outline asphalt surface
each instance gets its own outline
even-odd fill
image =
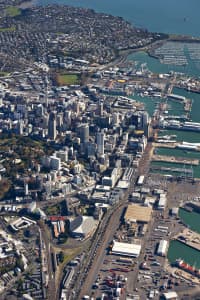
[[[87,273],[86,279],[83,284],[81,290],[81,292],[79,298],[82,299],[83,295],[90,293],[93,284],[97,276],[98,272],[107,253],[107,249],[109,245],[109,244],[113,239],[113,237],[120,224],[120,218],[123,212],[124,206],[120,207],[116,210],[108,221],[105,232],[98,242],[97,247],[99,244],[99,247],[94,251],[94,255],[91,259]]]

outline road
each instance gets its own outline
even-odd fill
[[[47,234],[45,228],[45,226],[41,221],[39,225],[40,226],[41,238],[41,244],[44,245],[43,248],[44,253],[46,254],[46,258],[45,259],[48,272],[49,281],[48,282],[47,295],[47,299],[52,300],[56,300],[56,290],[55,279],[55,275],[53,269],[51,254],[52,253],[54,253],[53,249],[50,243],[50,241]]]
[[[109,244],[113,239],[113,237],[120,224],[120,218],[123,212],[123,211],[125,204],[121,206],[120,206],[111,216],[108,221],[106,230],[99,242],[99,246],[95,252],[94,258],[91,258],[91,262],[86,279],[81,289],[80,298],[81,299],[83,295],[90,293],[90,291],[94,282],[94,280],[96,277],[107,252],[107,247],[108,249]]]
[[[102,229],[98,230],[98,236],[99,238],[94,241],[93,246],[91,250],[88,255],[88,261],[85,266],[85,269],[79,282],[81,289],[79,295],[76,299],[81,299],[82,296],[86,294],[90,294],[92,285],[95,280],[102,263],[105,257],[107,249],[109,242],[113,240],[113,237],[120,224],[120,218],[122,214],[124,207],[127,205],[126,202],[130,193],[134,190],[135,184],[138,174],[144,174],[146,175],[149,169],[149,166],[152,149],[151,143],[148,143],[144,153],[140,161],[137,172],[132,176],[130,187],[127,191],[119,207],[114,211],[112,211],[111,216],[112,217],[108,216],[103,219],[103,223],[101,227]],[[137,276],[137,272],[135,272],[133,278],[131,285],[131,290],[132,292],[136,284]],[[140,262],[142,262],[144,257],[143,252],[140,258]],[[148,233],[143,243],[145,243],[149,237]],[[150,235],[150,229],[149,232]]]

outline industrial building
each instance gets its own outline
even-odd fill
[[[72,221],[70,223],[70,231],[73,237],[77,238],[81,238],[84,239],[92,235],[93,232],[95,231],[98,224],[98,221],[96,220],[92,217],[86,216],[82,216],[80,215]]]
[[[167,251],[168,247],[168,241],[164,240],[161,240],[159,243],[157,251],[157,255],[164,256],[166,256]]]
[[[137,257],[139,256],[141,249],[141,245],[139,244],[132,244],[128,243],[118,242],[114,240],[113,242],[112,253],[112,254],[124,256]]]
[[[142,175],[138,177],[137,184],[138,185],[140,186],[143,185],[145,177],[143,176],[145,175]]]
[[[160,193],[158,204],[158,206],[157,206],[159,210],[164,210],[166,206],[167,200],[166,195],[167,194],[163,193],[161,195]]]
[[[139,222],[140,223],[147,223],[150,221],[152,212],[152,207],[148,207],[142,206],[135,204],[130,204],[132,205],[128,205],[124,218],[125,223],[129,223],[127,224]]]
[[[163,294],[164,299],[169,300],[177,300],[178,298],[178,296],[176,292],[172,291],[164,293]]]

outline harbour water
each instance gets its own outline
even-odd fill
[[[187,225],[190,229],[199,233],[200,233],[200,214],[196,212],[190,212],[182,208],[180,208],[179,211],[179,216],[183,223]]]
[[[171,263],[175,262],[176,259],[181,258],[187,263],[191,264],[190,265],[200,269],[200,255],[199,251],[196,250],[179,242],[179,241],[174,240],[170,242],[170,244],[168,252],[168,258]],[[193,212],[189,212],[184,209],[180,208],[182,209],[179,209],[179,216],[182,221],[189,227],[193,230],[199,233],[200,233],[200,217],[199,213]]]
[[[168,260],[172,263],[174,263],[176,260],[177,259],[181,258],[182,259],[187,263],[200,269],[200,258],[199,251],[192,248],[181,243],[181,242],[174,240],[170,242],[170,244],[168,252]]]
[[[142,52],[137,52],[129,55],[128,59],[133,60],[138,62],[138,66],[144,63],[146,63],[150,71],[157,74],[162,73],[167,73],[171,71],[174,71],[184,73],[193,76],[200,76],[199,62],[200,61],[196,60],[195,61],[190,58],[190,56],[187,57],[187,65],[177,65],[172,63],[170,64],[162,63],[157,59],[153,57],[151,57],[145,52],[140,51]],[[176,49],[178,44],[174,42],[174,46],[171,46]]]

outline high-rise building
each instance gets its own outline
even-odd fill
[[[115,112],[114,114],[113,112],[112,119],[112,124],[115,126],[119,126],[119,112]]]
[[[150,125],[149,116],[147,112],[144,112],[142,115],[142,127],[144,131],[145,136],[148,138],[150,134]]]
[[[51,112],[49,116],[48,129],[48,136],[51,140],[55,140],[56,138],[57,133],[56,130],[56,116],[54,112]]]
[[[39,104],[36,109],[36,116],[41,117],[44,115],[44,108],[42,104]]]
[[[99,113],[100,116],[103,116],[103,101],[100,100],[98,105]]]
[[[103,155],[104,153],[104,141],[105,135],[103,129],[102,131],[97,133],[97,152],[99,155]]]
[[[89,127],[88,123],[84,123],[86,124],[81,124],[80,129],[80,134],[81,142],[85,144],[86,143],[89,141]]]
[[[22,121],[21,118],[18,122],[17,127],[17,134],[22,135],[23,135],[24,125],[23,119]]]
[[[71,110],[66,110],[64,113],[64,121],[63,124],[64,122],[63,126],[64,124],[64,129],[69,129],[71,125]]]
[[[79,116],[80,110],[80,103],[77,101],[75,101],[73,107],[73,111],[75,112],[77,116]]]

